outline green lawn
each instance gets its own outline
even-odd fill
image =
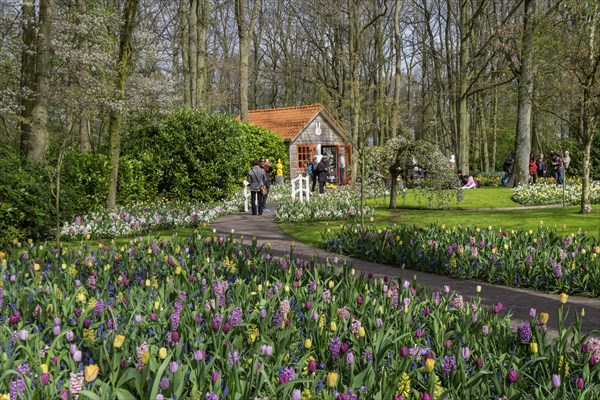
[[[507,210],[479,210],[491,208],[521,207],[510,199],[511,190],[506,188],[481,188],[465,191],[463,202],[451,204],[450,210],[433,210],[421,209],[424,205],[408,193],[405,200],[399,198],[397,202],[397,210],[388,210],[389,198],[371,199],[367,203],[376,208],[376,215],[371,223],[380,228],[388,227],[397,224],[415,224],[423,226],[427,226],[433,223],[449,226],[487,227],[491,225],[496,229],[511,230],[522,230],[537,229],[541,221],[548,227],[555,227],[561,231],[566,224],[565,233],[575,232],[579,229],[586,230],[590,235],[600,239],[600,213],[596,204],[593,214],[579,215],[579,206],[573,206],[553,208],[535,208]],[[316,246],[320,245],[320,235],[315,233],[328,228],[335,229],[342,224],[355,222],[350,220],[315,223],[279,224],[281,229],[298,240]]]

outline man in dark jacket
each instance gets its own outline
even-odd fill
[[[260,165],[263,170],[264,170],[266,177],[266,182],[265,186],[267,187],[267,193],[262,196],[262,212],[267,212],[271,211],[266,208],[266,203],[269,191],[270,191],[270,174],[273,170],[273,168],[268,160],[265,160],[263,157],[260,161]]]
[[[260,189],[261,186],[266,186],[267,179],[263,168],[260,167],[260,163],[257,159],[252,162],[252,169],[249,171],[248,176],[249,187],[251,192],[252,215],[262,215],[262,199],[263,195]]]
[[[318,179],[319,185],[319,193],[322,194],[324,193],[324,187],[326,183],[327,177],[327,172],[329,167],[329,163],[328,156],[326,155],[321,158],[321,159],[317,166],[316,171]]]

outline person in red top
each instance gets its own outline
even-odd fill
[[[536,184],[537,170],[537,164],[535,158],[533,154],[530,155],[529,166],[529,174],[530,178],[533,182],[533,184]]]

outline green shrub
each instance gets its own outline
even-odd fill
[[[70,150],[65,156],[61,171],[61,215],[63,219],[84,213],[94,211],[105,206],[108,194],[109,186],[109,173],[110,173],[108,157],[104,154],[88,152],[81,152],[77,150]]]
[[[20,239],[31,238],[36,240],[50,236],[55,221],[54,202],[49,186],[49,176],[43,167],[29,165],[21,166],[21,161],[18,153],[8,146],[0,144],[0,248],[4,248],[12,239]]]
[[[251,160],[264,158],[269,160],[274,170],[273,175],[274,177],[277,160],[280,160],[284,167],[284,171],[289,171],[289,163],[286,146],[283,140],[280,136],[266,129],[251,124],[239,122],[240,127],[244,133],[245,141],[245,146],[247,150],[248,158],[247,164],[249,169]]]
[[[155,200],[159,197],[158,186],[161,177],[163,173],[154,160],[154,154],[147,151],[142,151],[135,159],[130,155],[120,158],[117,197],[118,204],[125,205],[134,204],[140,202],[150,202]]]

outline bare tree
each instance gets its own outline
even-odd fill
[[[110,177],[109,192],[107,202],[108,208],[114,208],[116,204],[118,173],[120,153],[122,113],[121,108],[126,97],[125,93],[127,77],[129,76],[132,50],[132,38],[135,25],[135,17],[137,12],[139,0],[126,0],[124,7],[122,18],[122,25],[120,33],[119,54],[117,64],[117,79],[115,85],[117,106],[112,109],[110,115],[109,135]]]
[[[39,24],[35,57],[36,61],[35,82],[36,92],[31,114],[31,140],[28,149],[27,158],[31,161],[40,161],[44,159],[48,144],[49,139],[48,126],[48,98],[50,87],[51,40],[52,26],[53,3],[52,0],[41,0],[39,7]]]
[[[235,16],[238,29],[239,47],[239,58],[240,56],[239,67],[240,84],[239,91],[240,117],[242,121],[248,121],[249,102],[248,98],[249,78],[249,65],[250,41],[258,13],[260,4],[259,0],[252,0],[252,5],[248,12],[246,0],[235,0]]]

